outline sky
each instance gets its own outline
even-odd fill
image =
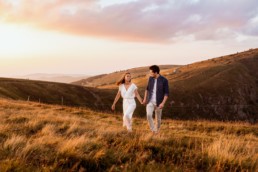
[[[37,73],[83,74],[92,75],[112,72],[136,67],[153,65],[172,64],[182,65],[243,51],[253,48],[258,48],[258,0],[252,0],[166,0],[43,0],[0,0],[0,77],[7,77]]]

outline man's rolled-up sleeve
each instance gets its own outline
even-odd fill
[[[149,78],[146,89],[148,91],[150,91],[150,78]]]
[[[165,92],[164,96],[169,96],[169,87],[167,78],[164,82],[164,89],[165,87],[164,94]]]

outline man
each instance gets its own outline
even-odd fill
[[[169,94],[168,80],[164,77],[159,74],[160,70],[158,66],[154,65],[149,67],[150,71],[150,76],[149,78],[147,87],[145,91],[145,95],[144,97],[143,104],[147,104],[146,109],[147,114],[147,118],[150,128],[152,132],[157,134],[159,131],[161,123],[162,110],[168,98]],[[153,117],[153,113],[155,110],[155,114],[156,126],[154,126]]]

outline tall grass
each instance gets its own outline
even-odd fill
[[[226,123],[206,121],[187,121],[163,120],[160,134],[154,135],[149,131],[146,119],[134,118],[133,127],[133,133],[127,133],[122,126],[122,116],[95,112],[87,109],[73,108],[15,101],[0,100],[0,171],[94,171],[257,171],[258,164],[258,126],[245,123]]]

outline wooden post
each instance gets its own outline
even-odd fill
[[[62,95],[61,102],[63,106],[63,104],[64,100]]]
[[[29,95],[27,101],[30,101],[30,97]]]

